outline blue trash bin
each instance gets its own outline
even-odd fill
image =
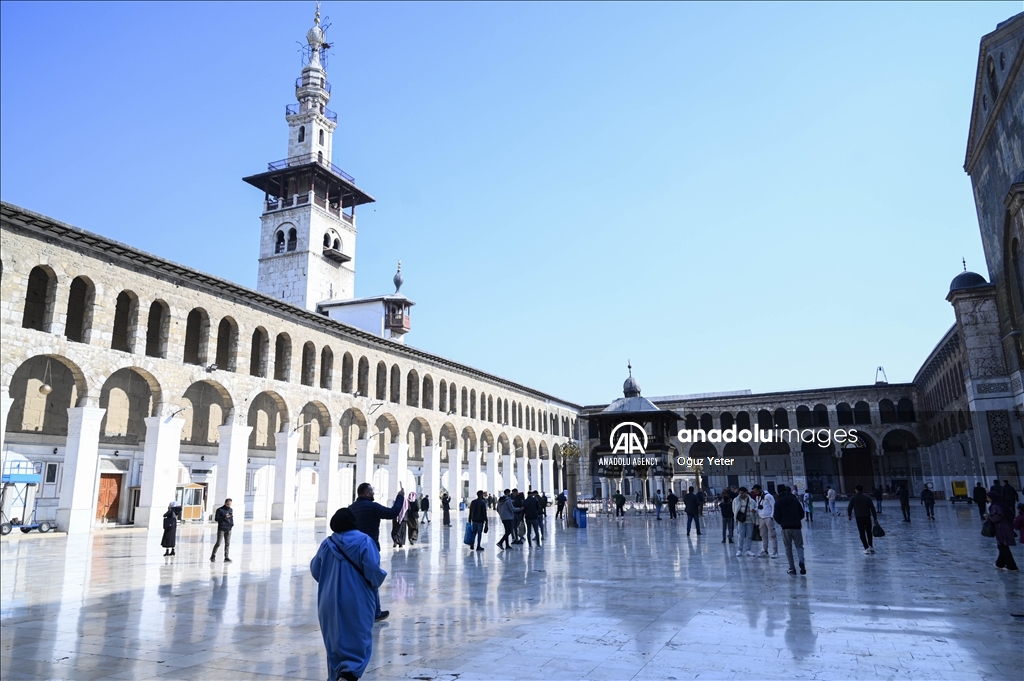
[[[574,511],[577,527],[581,529],[586,529],[587,525],[587,512],[586,508],[579,508]]]
[[[464,511],[466,509],[466,505],[464,501],[460,501],[459,504],[459,509],[460,511]]]

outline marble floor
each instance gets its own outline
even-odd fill
[[[549,518],[544,548],[517,547],[500,553],[492,530],[486,552],[470,552],[461,543],[462,527],[432,523],[416,546],[394,551],[386,543],[382,562],[389,575],[380,595],[392,617],[375,628],[373,659],[364,679],[799,679],[975,679],[1020,681],[1024,674],[1024,576],[994,569],[995,541],[981,537],[975,508],[943,503],[930,523],[918,505],[913,523],[902,523],[897,506],[887,507],[882,517],[887,536],[877,541],[878,554],[864,555],[851,522],[819,513],[805,531],[808,575],[788,576],[785,558],[736,558],[734,545],[721,544],[720,519],[710,514],[704,536],[687,536],[681,520],[591,518],[587,530],[568,529]],[[307,566],[325,532],[324,520],[250,525],[235,534],[231,564],[208,562],[215,532],[204,525],[182,527],[176,557],[163,558],[158,536],[134,529],[109,530],[82,537],[14,533],[0,542],[1,678],[6,679],[324,679],[327,673],[316,615],[316,588]]]

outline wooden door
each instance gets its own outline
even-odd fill
[[[101,521],[116,522],[119,508],[121,479],[123,477],[119,474],[101,474],[97,506],[96,519]]]

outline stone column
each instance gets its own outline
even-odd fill
[[[297,451],[299,438],[298,431],[292,430],[291,425],[286,422],[280,432],[275,434],[276,451],[274,475],[274,499],[271,510],[271,520],[295,520],[296,508],[296,475]]]
[[[6,437],[6,425],[8,416],[11,408],[14,402],[14,398],[10,397],[6,394],[8,390],[4,390],[4,394],[0,399],[0,453],[2,453]]]
[[[186,420],[178,418],[158,416],[144,419],[146,427],[143,468],[139,507],[135,510],[135,523],[136,527],[147,527],[152,530],[162,529],[162,516],[166,511],[168,503],[174,500],[177,480],[181,432]]]
[[[338,474],[340,491],[339,496],[341,507],[346,507],[354,502],[355,493],[353,488],[355,469],[350,464],[339,468]]]
[[[525,493],[528,489],[527,465],[526,467],[527,460],[525,451],[523,451],[521,456],[517,458],[516,469],[517,478],[516,485],[520,491]]]
[[[251,426],[233,423],[218,427],[219,439],[217,465],[216,488],[213,507],[219,507],[227,498],[231,498],[236,508],[244,506],[249,437],[252,430]],[[241,512],[235,520],[236,526],[240,526],[244,523],[245,513]]]
[[[70,534],[90,533],[94,521],[97,490],[98,444],[101,422],[106,409],[90,407],[68,408],[68,436],[66,441],[62,481],[56,519],[58,529]]]
[[[388,448],[389,450],[389,461],[388,465],[389,477],[389,483],[388,498],[394,499],[402,485],[408,468],[408,453],[409,447],[407,443],[391,443]],[[406,490],[407,493],[415,490]]]
[[[513,473],[512,469],[513,465],[513,458],[511,454],[503,454],[503,464],[502,483],[501,492],[506,488],[511,489],[513,486]]]
[[[807,490],[807,484],[805,468],[805,457],[802,449],[791,449],[791,458],[792,482],[798,489],[801,494]]]
[[[357,490],[359,484],[366,483],[373,484],[374,462],[377,438],[370,439],[360,439],[356,441],[356,468],[354,475],[357,482]],[[387,490],[379,490],[384,493]]]
[[[481,455],[481,451],[471,451],[467,453],[469,458],[468,471],[469,492],[468,495],[470,501],[476,498],[476,492],[481,488],[480,484],[480,480],[481,464],[480,466]]]
[[[327,435],[319,437],[320,453],[318,466],[320,476],[318,502],[316,508],[316,517],[330,518],[341,506],[339,490],[340,476],[338,455],[340,451],[341,441],[340,426],[331,426]]]
[[[437,444],[432,444],[427,448],[425,453],[426,459],[424,463],[423,483],[423,487],[426,493],[430,497],[432,507],[438,512],[440,512],[441,464],[441,445]]]
[[[846,495],[850,493],[845,488],[845,483],[842,466],[842,449],[838,447],[834,453],[836,458],[836,466],[838,474],[837,477],[837,483],[838,493]]]
[[[500,476],[498,468],[498,454],[496,450],[492,448],[486,455],[487,477],[488,486],[486,491],[490,493],[503,488],[501,484]]]

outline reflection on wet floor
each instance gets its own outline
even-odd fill
[[[853,523],[821,514],[804,530],[808,575],[787,576],[785,558],[736,558],[734,545],[722,543],[719,519],[710,514],[703,537],[686,536],[683,522],[592,517],[586,530],[565,529],[549,518],[545,546],[498,551],[491,542],[483,553],[470,552],[461,543],[461,525],[432,524],[415,547],[384,549],[383,564],[389,575],[381,596],[392,617],[376,627],[374,656],[364,679],[687,679],[704,678],[955,679],[1020,680],[1024,675],[1024,617],[1024,578],[994,569],[995,544],[980,535],[977,514],[970,508],[939,505],[937,521],[898,522],[895,506],[881,516],[887,532],[874,556],[863,555]],[[325,532],[324,520],[248,525],[232,541],[232,564],[208,562],[215,534],[210,526],[183,526],[175,557],[163,558],[158,535],[139,530],[113,530],[82,537],[31,535],[4,538],[0,557],[2,609],[2,675],[4,679],[324,679],[326,668],[316,616],[316,588],[307,566]]]

